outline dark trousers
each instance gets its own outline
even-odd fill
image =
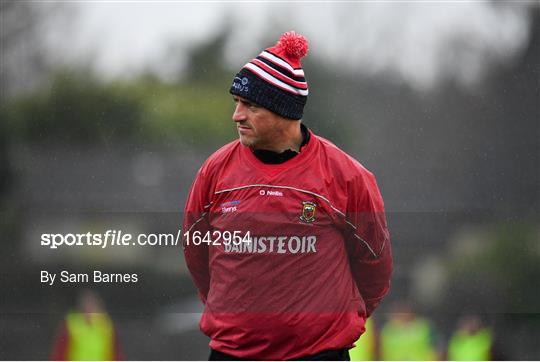
[[[295,359],[301,361],[350,361],[350,358],[348,349],[343,349],[339,350],[330,350],[324,351],[315,355],[305,356]],[[211,349],[209,360],[212,361],[230,361],[247,360],[251,359],[243,359],[233,356]]]

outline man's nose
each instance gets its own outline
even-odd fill
[[[232,117],[233,121],[238,122],[244,121],[245,119],[245,107],[241,102],[237,102],[235,108],[235,110]]]

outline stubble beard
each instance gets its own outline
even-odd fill
[[[248,137],[241,135],[239,135],[239,139],[241,144],[244,146],[251,148],[254,148],[255,145],[256,147],[257,141],[256,137]]]

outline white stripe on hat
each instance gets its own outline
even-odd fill
[[[285,89],[295,94],[304,96],[308,96],[308,90],[304,90],[293,87],[287,84],[276,78],[262,69],[251,63],[247,63],[244,67],[250,70],[255,73],[262,78],[271,83],[277,86]]]
[[[290,71],[296,76],[300,76],[304,77],[304,73],[303,69],[294,69],[291,65],[280,58],[275,56],[272,54],[266,51],[262,51],[259,56],[263,57],[281,66],[286,68]]]
[[[297,86],[300,85],[306,88],[308,86],[307,82],[298,81],[291,78],[285,74],[273,68],[266,63],[256,58],[251,61],[252,64],[254,64],[268,73],[281,80],[286,82],[292,86],[295,87],[303,89]],[[280,79],[275,75],[270,71],[272,71],[280,75],[286,79]]]

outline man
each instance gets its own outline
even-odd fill
[[[405,301],[401,301],[393,306],[390,319],[384,324],[380,334],[380,343],[381,359],[387,361],[431,361],[440,359],[438,355],[435,330],[429,320],[415,313],[409,303]]]
[[[447,359],[453,361],[482,361],[495,360],[493,335],[490,329],[482,325],[480,318],[474,315],[462,317],[458,328],[452,336],[449,342]]]
[[[238,129],[239,139],[224,146],[210,157],[200,169],[188,197],[184,221],[184,250],[187,264],[205,307],[200,324],[201,330],[211,338],[211,360],[243,359],[285,360],[289,359],[349,360],[348,351],[364,330],[365,321],[389,290],[392,260],[383,202],[373,175],[355,160],[328,141],[315,135],[300,122],[309,89],[300,62],[308,49],[307,39],[293,32],[284,33],[275,46],[267,49],[244,66],[236,76],[230,89],[236,107],[232,117]]]
[[[113,323],[103,307],[103,302],[99,296],[93,291],[89,290],[84,290],[79,296],[77,310],[68,313],[56,340],[51,358],[53,360],[79,361],[83,360],[98,361],[123,360],[124,358]]]

